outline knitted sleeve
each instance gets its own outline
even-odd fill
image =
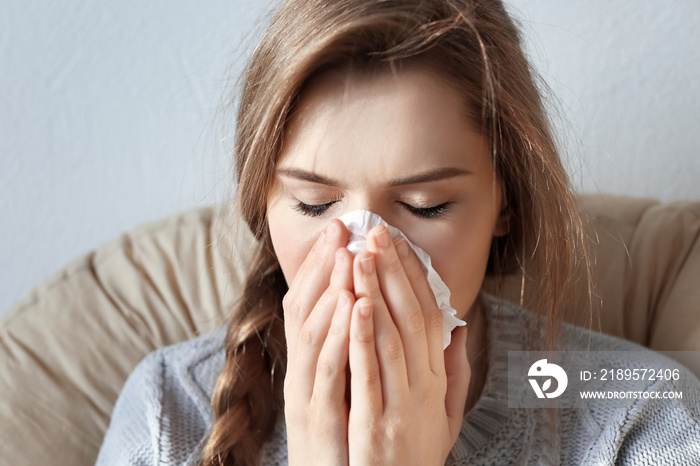
[[[700,382],[691,372],[684,368],[678,381],[659,380],[647,386],[646,391],[650,393],[682,393],[681,397],[652,399],[639,398],[625,408],[615,408],[599,409],[596,418],[602,429],[596,436],[594,442],[587,447],[580,464],[612,464],[628,466],[657,465],[700,465]]]
[[[160,422],[162,391],[163,358],[161,352],[155,352],[145,358],[128,378],[114,408],[109,427],[100,450],[96,465],[150,465],[157,464],[159,458],[158,445],[158,438],[160,434]]]
[[[693,374],[685,370],[678,381],[667,381],[656,384],[649,391],[661,393],[680,393],[682,398],[667,398],[657,399],[647,403],[641,403],[629,412],[620,430],[624,433],[615,464],[630,465],[700,465],[700,384]]]

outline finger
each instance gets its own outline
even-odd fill
[[[428,348],[424,313],[407,277],[388,230],[385,226],[377,226],[369,232],[368,241],[369,250],[375,254],[379,284],[385,301],[401,337],[405,354],[408,380],[410,385],[426,381],[424,370],[429,369]]]
[[[341,264],[341,268],[337,274],[332,274],[330,282],[331,287],[340,290],[346,290],[353,293],[353,276],[352,267],[353,255],[346,247],[341,247],[335,251],[335,262],[334,269],[339,264]]]
[[[445,405],[449,430],[454,442],[461,429],[464,415],[464,412],[471,374],[471,368],[468,362],[466,349],[467,331],[467,326],[463,327],[457,327],[452,333],[452,340],[449,346],[444,351],[446,374],[446,389]]]
[[[370,420],[383,412],[383,401],[381,373],[376,348],[376,336],[374,332],[373,304],[371,300],[365,297],[357,300],[352,311],[350,331],[349,359],[351,379],[351,396],[350,419]]]
[[[335,251],[347,244],[348,232],[344,225],[337,220],[333,220],[323,233],[319,237],[299,269],[283,300],[285,327],[289,352],[294,353],[294,345],[298,338],[299,331],[323,293],[329,287],[331,274],[335,261]]]
[[[408,399],[408,382],[405,355],[402,341],[384,300],[378,281],[373,253],[364,251],[356,255],[353,264],[353,276],[356,298],[368,298],[372,302],[374,331],[377,353],[376,353],[379,364],[384,405],[391,401],[399,405]]]
[[[306,353],[299,357],[309,357],[315,361],[321,346],[327,335],[336,307],[339,296],[345,291],[352,293],[347,287],[352,285],[353,266],[352,261],[352,254],[345,248],[339,248],[335,254],[335,264],[331,273],[330,284],[321,296],[304,323],[300,333],[300,339],[296,344],[316,347],[317,351],[313,353]],[[318,341],[321,345],[312,345]]]
[[[346,248],[341,248],[336,253],[336,261],[331,277],[331,284],[321,296],[306,321],[298,332],[298,341],[288,343],[288,358],[290,370],[290,385],[296,387],[296,391],[307,401],[312,396],[319,355],[327,338],[333,317],[338,306],[338,302],[343,295],[352,294],[347,290],[336,286],[347,282],[352,275],[352,261]]]
[[[426,331],[429,364],[432,372],[439,375],[444,373],[443,330],[443,321],[442,312],[439,308],[433,291],[428,282],[425,270],[418,257],[404,238],[398,238],[394,240],[394,245],[406,275],[423,312]]]
[[[349,291],[342,291],[338,297],[337,304],[327,336],[318,358],[312,396],[312,400],[316,401],[321,409],[325,409],[330,416],[333,410],[345,404],[346,370],[349,354],[349,339],[352,311],[354,303],[354,296]]]

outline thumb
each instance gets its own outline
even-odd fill
[[[467,339],[467,326],[456,328],[452,334],[452,341],[445,351],[445,364],[447,388],[445,400],[445,406],[450,434],[455,441],[461,429],[466,401],[471,375],[471,369],[467,357],[466,343]]]

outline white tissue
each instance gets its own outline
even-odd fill
[[[450,344],[452,330],[458,326],[467,325],[465,322],[456,317],[456,310],[450,306],[450,291],[431,264],[431,258],[424,250],[410,242],[406,236],[398,229],[388,224],[378,215],[366,210],[358,210],[347,213],[339,218],[346,226],[350,234],[347,249],[356,254],[361,251],[368,249],[366,242],[368,232],[374,227],[378,225],[386,226],[392,238],[403,237],[413,249],[420,260],[426,273],[428,282],[435,296],[437,303],[443,314],[443,350]]]

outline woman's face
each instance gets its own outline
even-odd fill
[[[433,73],[415,67],[365,79],[353,78],[338,72],[321,75],[306,88],[287,126],[274,184],[270,192],[267,209],[271,238],[285,278],[290,284],[318,236],[332,219],[357,209],[372,211],[397,228],[431,256],[433,265],[452,292],[451,304],[462,318],[474,303],[485,273],[493,236],[507,233],[500,183],[494,173],[488,143],[467,116],[464,100],[457,91]]]

